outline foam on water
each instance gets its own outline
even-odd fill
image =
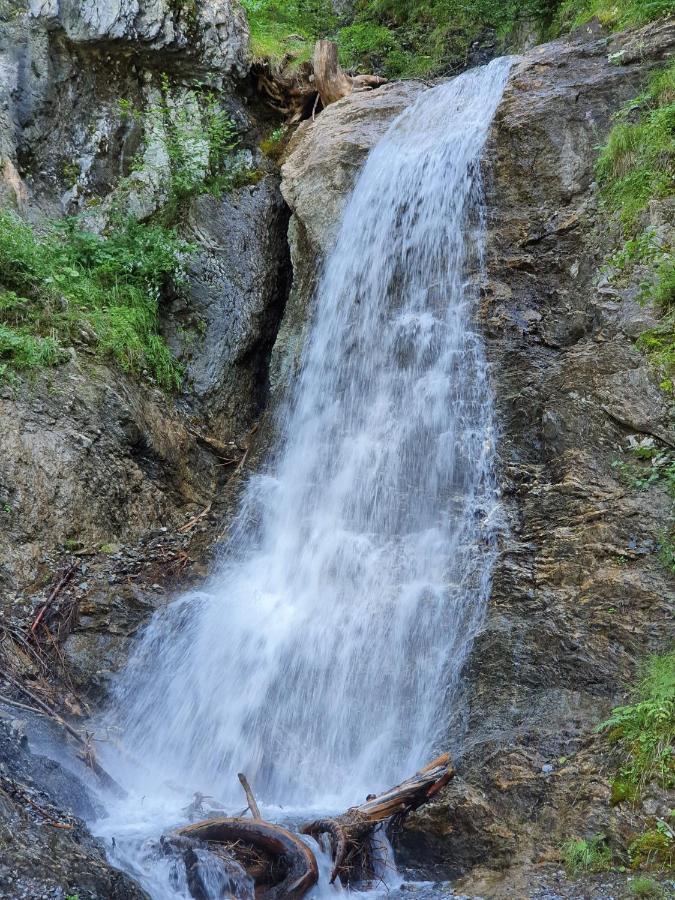
[[[126,830],[131,845],[177,821],[194,791],[202,791],[242,809],[236,773],[245,770],[262,802],[306,809],[344,808],[414,772],[440,742],[456,704],[460,672],[486,606],[499,503],[493,469],[495,436],[484,348],[474,322],[482,262],[481,152],[509,70],[509,60],[499,60],[427,91],[394,122],[369,157],[355,185],[317,292],[312,326],[299,377],[280,416],[281,441],[265,471],[249,479],[223,561],[203,590],[182,597],[154,617],[121,679],[108,720],[141,765],[112,752],[106,762],[132,796],[103,827],[109,835]],[[151,893],[169,898],[166,873],[154,874]],[[126,854],[125,866],[141,866]]]

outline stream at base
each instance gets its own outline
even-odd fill
[[[440,749],[461,708],[461,672],[485,612],[501,515],[493,461],[496,439],[487,363],[476,319],[483,262],[483,211],[480,156],[511,65],[502,58],[423,93],[391,126],[370,154],[351,195],[319,285],[300,373],[278,415],[279,443],[263,469],[248,479],[222,561],[202,590],[182,596],[154,616],[116,687],[114,701],[99,730],[117,738],[103,746],[102,762],[129,794],[127,801],[108,803],[110,815],[93,826],[108,846],[111,860],[134,875],[155,900],[189,897],[184,871],[156,850],[160,835],[188,819],[184,811],[197,791],[218,799],[228,814],[239,814],[243,805],[236,772],[246,772],[269,820],[296,824],[321,812],[342,811],[412,774]],[[369,894],[393,896],[403,890],[384,838],[381,881]],[[214,863],[208,897],[251,896],[250,884],[233,885]],[[327,885],[328,858],[317,849],[322,878],[311,896],[331,898],[344,889]]]

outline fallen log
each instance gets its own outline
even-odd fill
[[[351,808],[337,817],[320,819],[304,825],[300,830],[320,842],[322,835],[327,834],[330,841],[333,864],[331,884],[338,878],[346,885],[369,880],[375,875],[372,854],[372,835],[379,825],[395,820],[400,823],[407,814],[423,805],[443,788],[455,774],[449,754],[444,754],[431,762],[412,777],[378,796],[369,797],[365,803]]]
[[[312,850],[297,836],[280,826],[265,822],[259,819],[219,818],[196,823],[177,830],[174,834],[179,838],[185,838],[205,844],[207,848],[211,844],[225,845],[229,854],[239,862],[254,879],[257,900],[276,900],[302,898],[318,881],[318,866]],[[268,866],[260,865],[254,869],[249,861],[252,849],[264,860],[268,860]],[[282,876],[275,881],[276,873]]]

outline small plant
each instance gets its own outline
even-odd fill
[[[648,782],[654,781],[667,790],[675,787],[675,650],[662,656],[654,656],[648,661],[642,678],[635,692],[636,702],[630,705],[614,708],[610,717],[598,726],[598,732],[604,733],[608,741],[615,746],[621,759],[620,767],[612,789],[613,802],[637,801]]]
[[[123,116],[133,117],[144,128],[144,146],[146,150],[152,141],[159,141],[164,147],[168,158],[169,168],[168,200],[163,213],[164,222],[170,223],[174,220],[182,203],[196,194],[211,193],[217,196],[246,180],[246,176],[234,153],[239,143],[236,125],[220,107],[214,93],[191,90],[183,95],[179,104],[173,101],[168,76],[164,73],[161,78],[161,99],[142,113],[127,100],[121,100],[119,105]],[[136,171],[142,170],[144,165],[142,152],[134,163]]]
[[[595,873],[608,870],[612,864],[612,852],[603,834],[597,834],[588,839],[581,839],[571,840],[565,843],[562,849],[566,871],[571,877],[587,873]]]
[[[675,454],[656,447],[652,439],[647,439],[629,446],[629,452],[636,461],[628,462],[618,459],[612,463],[622,481],[634,490],[643,491],[654,485],[663,485],[671,495],[675,498]]]
[[[260,148],[262,152],[272,160],[276,161],[281,157],[284,147],[285,130],[282,125],[272,131],[270,135],[261,141]]]
[[[644,876],[640,876],[632,879],[629,884],[629,892],[632,897],[641,898],[641,900],[666,900],[666,895],[664,890],[658,883],[651,878]]]
[[[655,827],[644,832],[629,845],[628,852],[631,864],[635,868],[642,866],[661,869],[672,870],[675,863],[675,832],[670,824],[663,819],[657,819]]]

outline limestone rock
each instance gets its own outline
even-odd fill
[[[232,0],[208,0],[198,3],[172,3],[167,0],[72,0],[30,0],[31,15],[53,31],[62,30],[70,41],[76,44],[107,44],[117,42],[138,52],[168,51],[196,59],[204,70],[214,70],[221,74],[245,75],[247,71],[248,26],[242,7]]]

